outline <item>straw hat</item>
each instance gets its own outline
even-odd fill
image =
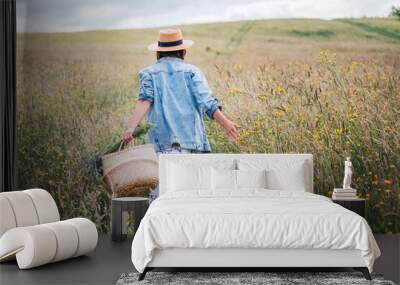
[[[163,29],[165,30],[160,30],[159,37],[159,41],[148,46],[149,51],[172,51],[185,49],[191,46],[194,42],[191,40],[184,40],[183,37],[182,33],[180,29]]]

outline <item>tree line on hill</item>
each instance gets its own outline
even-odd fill
[[[391,16],[397,17],[400,21],[400,5],[399,7],[393,6],[392,5],[392,9],[390,15]]]

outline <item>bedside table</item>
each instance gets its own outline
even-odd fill
[[[126,212],[134,211],[134,230],[136,231],[149,206],[149,199],[142,197],[122,197],[118,198],[112,198],[112,213],[111,211],[112,219],[112,241],[122,241],[126,239],[127,235],[127,217]]]
[[[333,202],[340,205],[345,208],[352,211],[365,218],[365,207],[366,203],[365,199],[359,198],[355,198],[353,199],[332,199]]]

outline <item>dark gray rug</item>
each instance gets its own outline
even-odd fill
[[[150,284],[165,285],[163,284],[180,285],[193,284],[232,285],[253,284],[282,285],[313,284],[336,285],[359,285],[357,284],[396,285],[392,281],[384,280],[381,276],[373,275],[373,281],[366,280],[361,273],[357,272],[148,272],[144,280],[138,281],[138,273],[134,273],[122,274],[116,285],[134,285],[138,284],[143,285]]]

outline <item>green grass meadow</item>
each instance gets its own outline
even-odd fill
[[[313,19],[264,20],[193,25],[181,27],[186,38],[193,39],[195,44],[188,52],[186,60],[203,70],[215,95],[221,102],[224,112],[241,126],[239,139],[234,143],[228,142],[223,131],[215,122],[207,121],[207,132],[214,152],[253,153],[310,153],[314,154],[315,192],[329,197],[334,187],[340,187],[343,176],[343,162],[346,156],[351,156],[354,165],[353,186],[359,190],[359,196],[367,198],[367,218],[374,232],[387,233],[400,233],[400,21],[393,18],[371,19],[339,19],[330,21]],[[63,218],[85,216],[95,221],[102,232],[110,229],[110,191],[95,176],[94,162],[96,151],[103,148],[126,128],[126,123],[135,103],[138,91],[138,71],[155,62],[155,55],[147,50],[147,45],[158,39],[158,29],[77,32],[73,33],[40,33],[19,34],[17,42],[18,150],[19,189],[40,187],[50,191],[55,198]]]

